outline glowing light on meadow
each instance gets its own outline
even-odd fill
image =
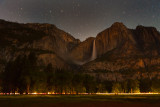
[[[160,94],[160,93],[118,93],[118,95],[147,95]],[[96,95],[115,95],[115,93],[96,93]],[[117,96],[117,93],[116,94]]]
[[[155,95],[153,94],[157,95],[160,94],[160,93],[154,93],[150,92],[148,93],[119,93],[117,94],[116,92],[116,95]],[[39,93],[36,92],[32,93],[28,93],[28,95],[55,95],[55,93],[53,92],[43,93]],[[115,93],[93,93],[93,95],[115,95]],[[20,93],[0,93],[0,95],[20,95]],[[71,94],[69,93],[62,93],[63,95],[67,94],[68,95],[76,95],[76,93]],[[79,93],[79,95],[89,95],[89,93]],[[26,93],[23,93],[23,95],[26,95]],[[58,92],[57,95],[59,95]]]

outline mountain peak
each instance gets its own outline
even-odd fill
[[[111,27],[127,27],[121,22],[116,22],[114,23],[113,23]]]
[[[154,27],[147,27],[142,25],[138,25],[136,28],[136,30],[144,30],[144,29],[152,31],[150,30],[155,31],[156,31],[158,30]]]

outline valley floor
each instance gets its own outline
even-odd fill
[[[160,96],[159,94],[155,95],[146,95],[142,94],[144,95],[16,95],[4,96],[6,95],[0,96],[0,107],[160,107]]]

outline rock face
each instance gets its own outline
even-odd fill
[[[79,44],[79,45],[72,49],[71,53],[70,54],[71,57],[76,64],[78,64],[82,65],[90,61],[91,59],[93,48],[93,43],[95,38],[91,37],[87,39]]]
[[[21,24],[0,20],[0,68],[1,72],[4,69],[5,65],[8,61],[13,60],[19,55],[27,55],[31,52],[35,52],[38,58],[38,62],[36,62],[40,65],[46,65],[50,63],[55,67],[60,68],[73,68],[73,64],[79,65],[78,68],[82,68],[78,71],[83,71],[92,75],[97,76],[104,79],[113,80],[117,79],[122,80],[125,78],[140,78],[140,75],[144,77],[152,78],[160,75],[159,71],[160,67],[160,34],[155,28],[151,27],[137,26],[136,29],[129,29],[122,23],[116,22],[109,28],[105,30],[98,34],[95,38],[91,37],[82,42],[80,40],[76,39],[69,34],[57,28],[56,26],[48,24]],[[96,59],[92,61],[93,52],[96,48]],[[143,74],[142,71],[148,72]],[[123,74],[127,72],[129,75]],[[95,48],[92,47],[95,46]]]
[[[123,45],[128,42],[133,44],[134,42],[135,41],[131,38],[133,38],[131,34],[133,33],[127,29],[122,23],[114,23],[110,28],[105,30],[105,31],[102,32],[97,35],[96,40],[97,55],[100,56],[107,52],[112,50],[116,48],[120,48]]]
[[[65,68],[70,67],[70,66],[67,61],[69,55],[68,54],[72,49],[73,48],[79,44],[81,42],[77,39],[76,39],[69,34],[59,29],[53,25],[47,24],[21,24],[9,22],[3,21],[5,20],[0,20],[0,61],[2,64],[3,65],[9,61],[9,60],[13,60],[19,55],[29,54],[31,52],[35,52],[37,55],[39,61],[43,61],[42,62],[38,64],[46,65],[50,63],[56,67],[61,68]]]
[[[138,69],[143,68],[147,70],[151,67],[156,67],[157,69],[160,64],[160,34],[155,28],[151,27],[147,27],[139,26],[135,29],[129,29],[126,27],[121,23],[114,23],[111,27],[98,34],[96,38],[96,46],[98,58],[96,60],[86,64],[82,67],[86,70],[90,71],[99,70],[103,70],[116,71],[126,69]]]

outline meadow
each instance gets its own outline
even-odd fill
[[[1,95],[0,98],[0,107],[136,107],[160,107],[160,94],[152,95],[138,94],[140,95]]]

